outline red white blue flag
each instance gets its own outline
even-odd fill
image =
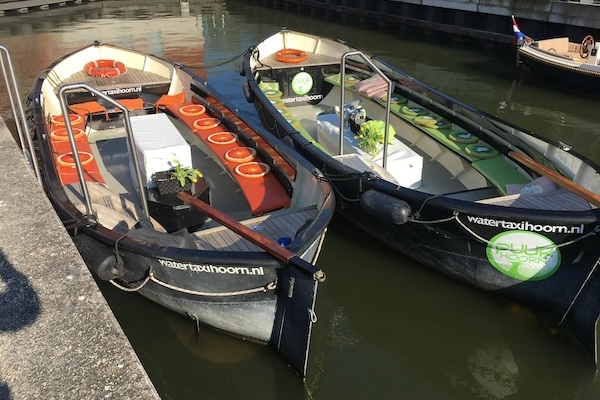
[[[513,24],[514,39],[514,43],[517,45],[521,45],[525,42],[526,35],[521,32],[515,19],[513,14],[512,18]]]

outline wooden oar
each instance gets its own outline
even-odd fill
[[[297,256],[295,253],[251,229],[225,214],[219,210],[185,192],[180,192],[176,195],[182,200],[238,234],[264,250],[275,258],[286,263],[312,277],[322,283],[325,279],[325,272]]]
[[[600,196],[577,184],[545,166],[522,154],[514,151],[509,151],[508,155],[513,159],[548,178],[558,185],[566,189],[598,207],[600,207]]]

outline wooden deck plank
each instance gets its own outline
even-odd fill
[[[314,219],[317,214],[316,206],[311,208],[282,214],[265,216],[244,221],[241,222],[247,226],[259,226],[263,229],[256,229],[256,232],[276,242],[281,237],[294,237],[298,229],[309,219]],[[222,226],[192,233],[199,248],[209,250],[237,251],[246,252],[262,252],[263,250],[229,229]]]
[[[559,189],[553,191],[529,195],[522,195],[518,194],[505,196],[477,201],[480,203],[497,205],[511,207],[560,211],[583,211],[591,209],[590,204],[576,195],[564,189]]]
[[[119,76],[108,78],[98,78],[87,75],[83,70],[63,80],[62,84],[85,83],[100,90],[110,88],[115,88],[130,87],[136,85],[144,86],[145,85],[153,85],[170,84],[170,79],[163,76],[133,68],[129,68],[125,74]]]
[[[329,56],[323,54],[319,54],[307,52],[308,57],[305,61],[298,63],[288,63],[277,61],[274,56],[274,54],[267,57],[261,61],[263,66],[257,69],[263,69],[278,68],[276,69],[285,68],[315,66],[325,65],[328,64],[333,65],[341,63],[341,59]]]

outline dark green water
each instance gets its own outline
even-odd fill
[[[600,399],[600,387],[588,358],[574,341],[562,334],[553,332],[551,324],[532,312],[491,295],[472,290],[436,274],[355,231],[347,222],[335,219],[331,226],[318,265],[326,271],[329,279],[320,287],[308,377],[304,385],[270,349],[231,338],[202,327],[198,334],[193,322],[159,307],[134,294],[124,293],[105,283],[100,286],[163,399],[455,399],[530,399]],[[240,112],[257,120],[253,108],[244,100],[238,70],[240,55],[250,46],[283,26],[342,39],[382,58],[455,97],[548,138],[563,141],[594,160],[600,161],[599,100],[580,96],[516,72],[514,49],[499,49],[429,36],[425,39],[415,34],[377,32],[254,6],[242,0],[189,1],[188,6],[178,1],[104,1],[81,6],[0,19],[0,44],[9,48],[25,98],[37,74],[59,57],[96,39],[156,54],[184,64],[212,66],[198,72],[239,107]],[[10,120],[8,104],[0,101],[0,114]]]

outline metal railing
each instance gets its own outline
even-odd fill
[[[144,189],[144,182],[140,171],[139,164],[132,131],[131,123],[128,110],[114,99],[87,85],[82,83],[76,83],[60,87],[59,92],[59,98],[61,109],[64,119],[74,161],[84,197],[87,217],[93,215],[92,205],[84,175],[83,169],[76,145],[73,129],[69,117],[69,113],[67,97],[67,92],[79,89],[84,89],[102,99],[117,108],[121,109],[124,115],[123,120],[125,125],[128,147],[133,165],[138,187],[138,191],[141,201],[142,208],[146,217],[150,217],[146,193]]]
[[[9,52],[4,46],[0,46],[0,63],[3,75],[7,88],[9,101],[15,121],[21,148],[25,157],[31,166],[40,185],[42,184],[41,175],[38,165],[35,153],[33,149],[32,136],[28,127],[15,76]]]
[[[345,92],[345,79],[346,59],[351,56],[360,56],[371,68],[371,69],[385,81],[387,85],[387,93],[385,117],[383,156],[382,167],[386,170],[387,162],[389,135],[388,137],[390,120],[391,102],[391,98],[393,87],[392,82],[362,51],[351,51],[343,54],[341,60],[340,84],[341,88],[340,103],[340,120],[339,133],[340,131],[339,155],[343,155],[344,129],[344,116]]]

